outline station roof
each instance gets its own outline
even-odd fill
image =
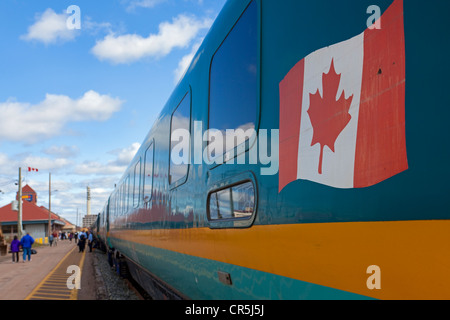
[[[37,206],[35,201],[36,197],[34,197],[34,201],[30,202],[26,200],[22,202],[22,222],[26,224],[27,223],[37,223],[46,221],[48,222],[49,217],[49,213],[48,209],[42,206]],[[17,223],[18,217],[18,212],[11,209],[13,205],[9,204],[0,208],[0,223],[7,225]],[[61,225],[65,225],[67,223],[57,215],[52,212],[51,215],[51,219],[53,223]],[[36,195],[35,191],[27,185],[22,188],[22,193],[32,193]]]

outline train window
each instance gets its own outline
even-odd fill
[[[218,220],[219,218],[219,206],[217,193],[212,193],[209,199],[209,216],[211,220]]]
[[[129,175],[128,175],[125,181],[125,189],[124,193],[125,199],[125,211],[128,212],[130,204],[130,197],[129,193],[130,185],[130,179]]]
[[[119,218],[121,216],[120,207],[120,188],[117,192],[116,197],[116,206],[115,211],[116,209],[116,214]]]
[[[118,208],[119,216],[123,215],[123,205],[122,207],[123,199],[123,184],[121,184],[118,191]]]
[[[228,219],[232,218],[231,197],[230,189],[226,189],[216,193],[218,206],[218,219]]]
[[[121,201],[122,195],[122,186],[121,184],[118,188],[117,199],[117,208],[118,216],[121,216],[122,214],[122,209],[121,205],[122,199]]]
[[[111,209],[112,215],[114,218],[115,220],[116,216],[116,195],[114,194],[112,198],[112,202]]]
[[[111,198],[111,202],[110,207],[111,215],[113,218],[114,220],[115,216],[115,197],[114,194]]]
[[[136,164],[134,170],[134,174],[133,193],[133,205],[135,208],[138,207],[140,198],[140,192],[139,188],[141,172],[141,166],[140,159]]]
[[[233,210],[233,214],[235,218],[246,218],[252,215],[254,210],[254,191],[253,184],[250,182],[243,184],[239,185],[232,188]]]
[[[145,161],[143,177],[144,182],[143,183],[144,187],[143,196],[144,202],[146,203],[150,201],[152,196],[153,174],[154,151],[154,147],[153,143],[152,143],[147,150],[145,154]]]
[[[173,184],[178,182],[182,183],[187,176],[188,170],[188,165],[190,157],[190,128],[191,108],[190,93],[187,93],[172,115],[171,124],[170,158],[169,173],[169,183]]]
[[[220,130],[224,138],[227,130],[237,130],[241,129],[246,132],[256,129],[258,94],[258,14],[256,1],[253,0],[212,58],[210,74],[209,129]],[[215,151],[215,155],[211,154],[213,158],[223,155],[224,153],[237,147],[234,139],[223,140],[225,145],[222,153]],[[245,139],[242,143],[252,138],[246,135]]]
[[[121,187],[121,209],[122,215],[125,215],[126,211],[126,199],[125,188],[126,186],[124,182]]]
[[[255,190],[252,182],[246,182],[212,193],[209,198],[209,220],[235,219],[246,219],[252,216],[255,208]]]

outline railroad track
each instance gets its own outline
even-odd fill
[[[133,291],[140,300],[153,300],[151,296],[133,279],[131,278],[127,278],[129,279],[124,279],[129,289]]]

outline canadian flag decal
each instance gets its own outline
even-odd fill
[[[280,153],[279,192],[292,181],[303,179],[338,188],[363,188],[377,184],[408,169],[405,133],[405,49],[403,15],[403,0],[395,0],[381,17],[381,29],[366,29],[363,33],[345,41],[315,51],[297,63],[280,83]]]
[[[344,91],[338,100],[335,99],[340,82],[340,75],[336,74],[334,67],[333,60],[328,74],[323,74],[322,82],[323,84],[323,98],[318,90],[314,95],[310,94],[310,106],[307,112],[313,129],[313,139],[311,145],[312,147],[317,143],[321,144],[318,174],[322,174],[323,152],[325,146],[328,146],[331,151],[335,153],[335,143],[337,138],[350,121],[352,117],[349,113],[349,109],[354,95],[345,100]]]

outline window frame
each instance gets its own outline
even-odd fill
[[[256,217],[258,209],[258,190],[255,176],[252,172],[248,171],[230,178],[216,182],[208,188],[209,190],[206,199],[206,207],[207,219],[209,223],[209,227],[212,229],[239,228],[248,228],[252,226]],[[230,207],[233,211],[233,201],[232,188],[242,185],[250,182],[253,186],[254,194],[254,205],[252,214],[246,217],[236,217],[221,219],[211,219],[210,202],[213,194],[229,189],[230,191]]]
[[[144,203],[150,203],[153,197],[153,190],[154,172],[154,168],[155,150],[155,146],[154,139],[153,139],[150,144],[148,148],[146,150],[144,154],[144,165],[143,172],[142,177],[143,175],[142,193],[143,197],[142,198]],[[151,167],[151,175],[152,173],[150,188],[150,196],[148,200],[145,199],[146,193],[146,177],[147,171],[146,173],[147,165],[147,158],[148,152],[151,148],[152,152]]]
[[[173,111],[170,118],[170,123],[169,146],[169,150],[168,155],[169,153],[168,171],[169,189],[172,190],[179,187],[187,182],[191,166],[190,167],[190,162],[192,154],[192,95],[192,91],[190,86],[189,88],[180,100],[177,106]],[[174,182],[171,181],[171,172],[172,162],[171,158],[172,150],[172,128],[173,118],[176,112],[181,105],[189,95],[189,135],[190,133],[189,140],[189,161],[187,165],[186,173],[183,177],[179,179]]]
[[[139,207],[141,202],[140,195],[141,195],[140,190],[141,174],[142,170],[141,165],[141,158],[139,157],[138,161],[134,164],[133,169],[133,177],[134,175],[133,182],[133,201],[132,206],[133,208],[137,208]],[[139,164],[139,173],[140,174],[136,175],[136,169]],[[136,187],[136,177],[138,177],[138,184]],[[137,196],[136,194],[136,190],[138,191]]]
[[[125,211],[127,214],[130,208],[130,196],[129,192],[130,186],[130,174],[127,174],[126,178],[124,180],[125,189],[124,193],[125,205]]]
[[[261,67],[262,25],[262,8],[261,10],[262,2],[255,0],[250,0],[247,5],[226,35],[223,40],[218,46],[211,58],[209,67],[208,90],[208,102],[207,129],[218,129],[216,128],[210,128],[211,110],[211,77],[214,58],[235,28],[236,26],[247,11],[253,2],[256,4],[257,18],[257,71],[256,78],[257,76],[256,85],[257,85],[256,92],[256,103],[255,128],[254,128],[256,135],[254,135],[243,143],[234,147],[235,148],[225,152],[221,155],[209,160],[212,164],[206,164],[209,169],[213,169],[223,164],[225,164],[229,161],[235,159],[240,155],[249,151],[256,143],[258,139],[258,132],[260,127],[261,107]],[[221,161],[216,161],[221,158]]]

